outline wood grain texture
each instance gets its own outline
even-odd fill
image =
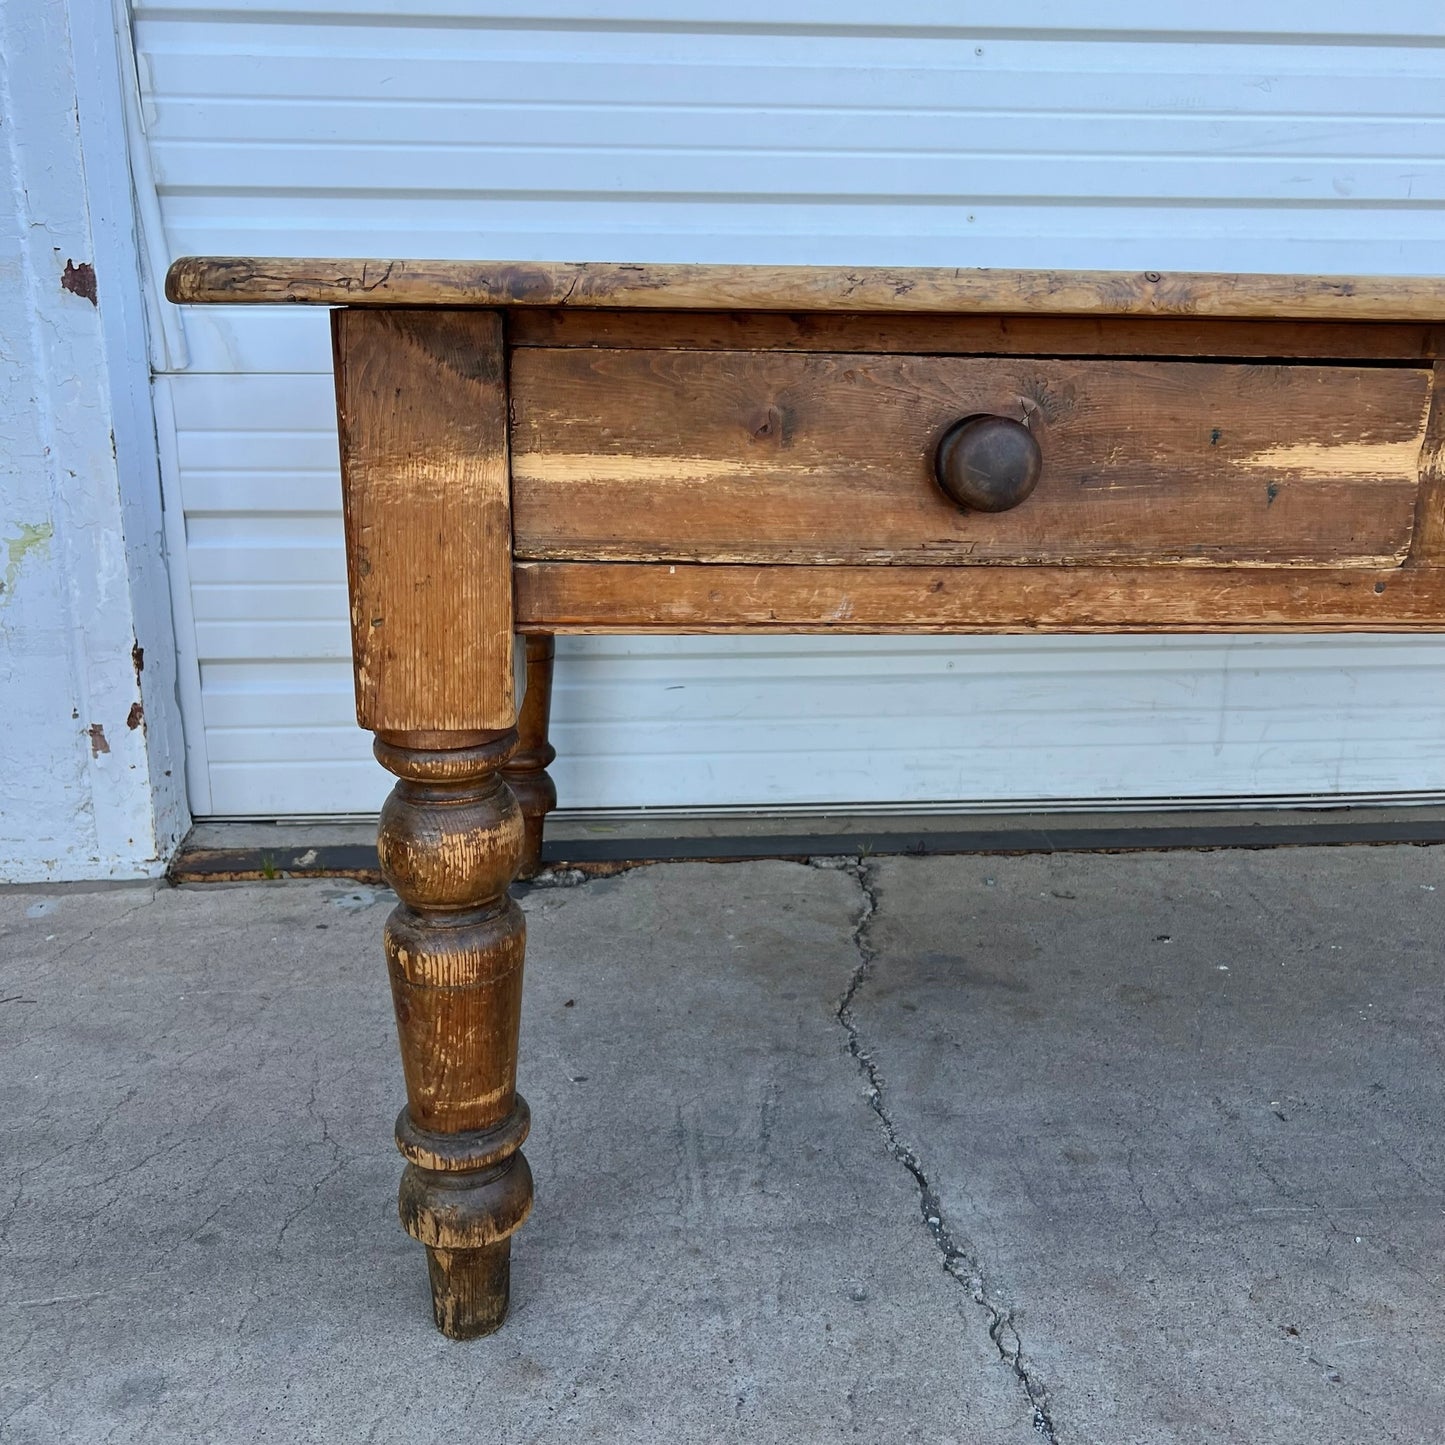
[[[190,257],[177,260],[168,271],[165,294],[176,303],[297,303],[370,306],[557,306],[659,309],[1033,314],[1061,316],[1122,315],[1437,322],[1445,320],[1445,278],[926,268],[868,268],[221,257]]]
[[[1412,557],[1422,563],[1445,564],[1445,395],[1445,362],[1437,362],[1433,370],[1432,400],[1420,456],[1420,492]]]
[[[1382,566],[1405,557],[1412,533],[1431,372],[1421,367],[1349,367],[791,353],[553,349],[515,351],[511,362],[514,546],[518,559],[742,562],[816,564],[1135,562],[1156,564]],[[957,420],[985,412],[1026,422],[1043,448],[1043,479],[1026,503],[996,516],[961,510],[934,483],[934,456],[940,438]]]
[[[557,807],[556,786],[547,769],[557,754],[548,737],[555,655],[554,639],[549,635],[530,635],[525,640],[525,690],[518,718],[519,747],[504,769],[504,778],[520,806],[525,826],[525,841],[517,877],[529,880],[541,870],[541,852],[546,815]]]
[[[494,312],[380,312],[346,309],[332,317],[357,709],[360,726],[375,730],[456,730],[508,728],[514,723],[513,643],[506,387],[501,318]]]
[[[400,898],[383,933],[408,1099],[395,1130],[399,1149],[408,1161],[398,1194],[402,1227],[427,1247],[436,1324],[457,1339],[489,1333],[502,1324],[508,1304],[510,1237],[526,1218],[533,1198],[531,1175],[521,1150],[530,1116],[515,1088],[526,920],[507,892],[522,857],[524,821],[500,771],[518,744],[515,731],[452,735],[389,733],[377,737],[375,756],[398,780],[381,813],[377,845],[381,872]]]
[[[1445,568],[1408,567],[1382,571],[1361,570],[1071,567],[1003,567],[985,570],[938,567],[747,566],[571,563],[519,563],[516,570],[519,629],[562,633],[610,632],[1003,633],[1280,631],[1445,631]]]
[[[1445,326],[1321,321],[1273,322],[1187,318],[741,312],[671,312],[522,308],[508,315],[508,344],[514,347],[566,347],[898,353],[952,355],[1112,356],[1122,358],[1377,360],[1427,363],[1445,353]]]

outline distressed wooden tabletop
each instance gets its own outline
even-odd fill
[[[1341,276],[928,268],[872,268],[219,257],[177,259],[168,272],[166,294],[173,302],[385,306],[575,307],[580,308],[1052,315],[1057,316],[1152,315],[1182,317],[1429,322],[1445,319],[1445,277]]]

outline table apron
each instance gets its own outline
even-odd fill
[[[1412,565],[1387,569],[1131,567],[784,566],[523,562],[514,566],[516,624],[520,632],[805,633],[1193,633],[1251,631],[1445,631],[1445,567]]]

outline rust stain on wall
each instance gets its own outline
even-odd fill
[[[97,757],[103,753],[110,753],[110,747],[106,738],[102,724],[93,722],[88,729],[91,749],[93,757]]]

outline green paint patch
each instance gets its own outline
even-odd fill
[[[1267,506],[1272,505],[1276,498],[1279,490],[1277,484],[1271,483],[1267,485]]]
[[[12,591],[20,570],[29,555],[44,556],[54,535],[54,525],[48,521],[40,524],[20,524],[19,535],[5,539],[7,559],[3,583],[0,583],[0,592],[8,596]]]

